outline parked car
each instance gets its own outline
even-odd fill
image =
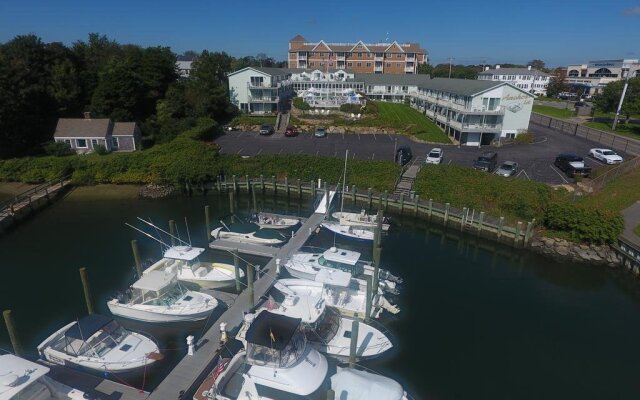
[[[443,150],[440,148],[433,148],[427,155],[426,157],[425,164],[441,164],[443,159]]]
[[[274,133],[274,129],[272,125],[268,124],[262,124],[259,131],[260,135],[269,135]]]
[[[295,127],[291,126],[288,126],[285,131],[285,136],[289,137],[293,137],[298,135],[299,132],[298,131]]]
[[[591,168],[586,165],[583,158],[571,153],[562,153],[556,157],[554,164],[555,166],[567,174],[568,176],[573,177],[576,175],[589,176]]]
[[[594,148],[589,151],[589,155],[594,158],[604,163],[609,164],[618,164],[623,162],[623,158],[613,151],[609,149],[599,148]]]
[[[480,155],[473,163],[473,168],[477,170],[485,171],[486,172],[490,172],[494,171],[497,165],[497,152],[485,152]]]
[[[397,149],[395,157],[395,162],[402,166],[406,165],[412,158],[412,152],[410,147],[405,145],[402,145]]]
[[[327,136],[327,133],[326,128],[322,127],[318,127],[315,129],[314,136],[317,137],[321,138]]]
[[[496,174],[500,176],[509,177],[515,175],[518,170],[519,166],[517,162],[511,161],[505,161],[501,165],[496,172]]]

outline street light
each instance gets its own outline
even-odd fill
[[[393,159],[395,163],[395,159],[397,150],[397,138],[394,138],[394,146]]]

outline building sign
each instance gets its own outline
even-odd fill
[[[621,68],[623,64],[623,60],[600,60],[598,61],[590,61],[588,64],[588,68]]]
[[[531,96],[526,95],[522,94],[516,95],[507,94],[502,97],[503,102],[504,101],[525,101],[521,104],[529,104],[531,101]]]

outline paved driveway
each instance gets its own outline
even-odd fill
[[[285,137],[281,134],[274,134],[270,136],[262,136],[254,132],[227,132],[215,141],[220,145],[222,153],[249,156],[263,154],[305,154],[340,157],[344,157],[345,150],[349,149],[350,157],[361,159],[378,160],[393,160],[394,146],[409,145],[412,149],[414,156],[424,156],[432,147],[442,147],[444,151],[444,162],[467,166],[471,166],[475,158],[484,151],[493,150],[498,151],[498,163],[509,160],[518,162],[522,171],[517,178],[530,179],[552,184],[560,184],[573,181],[552,165],[556,155],[562,152],[573,152],[585,157],[587,164],[596,169],[603,165],[587,156],[589,149],[602,146],[594,142],[581,138],[563,134],[539,125],[531,124],[529,129],[535,136],[534,144],[524,145],[507,145],[500,148],[485,146],[481,148],[473,147],[457,147],[453,145],[441,145],[418,143],[403,135],[377,134],[329,134],[324,138],[316,138],[307,132],[294,137]]]

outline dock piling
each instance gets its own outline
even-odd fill
[[[368,323],[370,320],[372,304],[373,292],[373,277],[369,275],[365,275],[366,285],[366,295],[365,312],[365,316],[364,321]]]
[[[372,187],[371,189],[369,186],[367,195],[368,197],[368,209],[370,210],[372,207]]]
[[[229,205],[232,223],[234,222],[235,207],[235,198],[234,193],[233,191],[229,191]]]
[[[239,260],[238,249],[234,249],[232,253],[233,253],[235,277],[236,292],[240,294],[241,288],[240,274],[239,271],[240,269],[239,264]]]
[[[251,187],[252,194],[253,208],[253,212],[255,213],[259,212],[257,211],[257,207],[256,190],[255,185],[254,183]]]
[[[357,190],[356,185],[352,185],[352,201],[354,206],[356,205],[357,199]]]
[[[522,222],[520,221],[518,221],[516,227],[514,238],[514,246],[517,246],[521,232],[522,228]]]
[[[355,367],[356,362],[357,350],[357,346],[359,326],[359,320],[355,318],[352,322],[352,325],[350,341],[350,345],[349,364],[351,368]]]
[[[478,235],[480,235],[483,229],[485,212],[480,212],[479,216],[478,227]]]
[[[419,205],[419,201],[420,197],[419,194],[416,194],[414,200],[415,201],[414,206],[414,217],[417,217],[418,215]]]
[[[254,294],[254,266],[249,264],[247,264],[246,269],[247,279],[247,283],[249,299],[249,306],[250,308],[254,307],[255,303]]]
[[[503,227],[505,218],[501,216],[499,220],[497,235],[497,236],[499,239],[502,235]]]
[[[327,394],[327,400],[335,400],[335,394],[334,390],[330,389],[328,389]]]
[[[82,266],[79,270],[83,287],[86,304],[87,306],[88,314],[94,314],[94,310],[92,298],[89,285],[88,274],[86,268]]]
[[[236,175],[232,175],[233,191],[235,194],[237,191],[237,182]]]
[[[446,203],[445,206],[444,221],[444,225],[447,226],[448,219],[450,206],[450,203]]]
[[[176,234],[176,224],[174,220],[169,220],[169,225],[171,237],[171,244],[172,246],[176,246],[176,238],[175,240]]]
[[[205,217],[206,241],[208,244],[211,239],[211,226],[210,211],[210,207],[209,205],[205,205]]]
[[[246,176],[245,174],[245,178],[246,188],[247,193],[249,193],[250,185],[250,181],[248,173]]]
[[[19,356],[23,356],[23,350],[18,337],[16,326],[11,310],[4,310],[3,313],[4,320],[15,355]]]
[[[142,278],[142,268],[138,245],[137,240],[131,240],[131,244],[135,265],[138,278]]]
[[[274,197],[278,198],[277,197],[277,185],[276,178],[273,174],[272,176],[272,182]]]

